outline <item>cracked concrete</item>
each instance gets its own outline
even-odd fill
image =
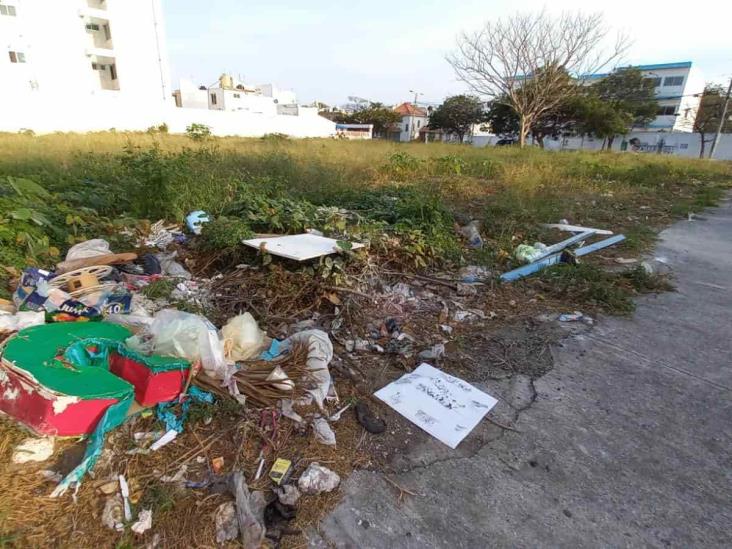
[[[575,335],[554,348],[555,369],[535,381],[525,376],[486,381],[480,386],[501,400],[491,415],[505,425],[514,426],[522,432],[506,431],[485,420],[455,451],[428,437],[397,460],[388,478],[419,495],[398,500],[398,491],[379,472],[357,471],[343,484],[344,500],[311,535],[313,547],[372,548],[592,547],[601,546],[630,547],[729,547],[731,542],[728,525],[732,523],[732,415],[730,363],[732,341],[732,206],[727,201],[722,208],[709,212],[703,221],[681,222],[663,233],[655,255],[665,257],[675,269],[677,292],[641,298],[633,319],[601,318],[593,330]]]

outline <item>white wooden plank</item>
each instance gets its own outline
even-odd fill
[[[542,224],[542,227],[549,228],[553,228],[557,229],[561,231],[578,233],[589,232],[591,231],[599,235],[610,235],[614,234],[613,231],[585,227],[565,224]]]

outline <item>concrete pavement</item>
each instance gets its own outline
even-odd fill
[[[396,489],[375,472],[357,471],[344,483],[345,498],[321,524],[320,535],[327,544],[345,548],[619,547],[732,547],[732,371],[732,202],[726,201],[721,208],[704,213],[704,220],[682,221],[662,233],[655,254],[672,264],[678,291],[640,298],[634,318],[602,318],[592,330],[569,338],[553,349],[555,368],[536,382],[522,376],[484,383],[483,388],[500,399],[494,416],[517,427],[521,433],[505,431],[485,421],[454,451],[427,437],[394,463],[392,480],[418,494],[398,501]]]

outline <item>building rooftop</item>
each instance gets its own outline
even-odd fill
[[[656,64],[636,65],[630,65],[623,67],[617,67],[616,71],[629,68],[635,68],[643,71],[647,71],[671,69],[684,69],[692,67],[692,61],[685,61],[683,62],[677,62]],[[581,77],[587,80],[599,79],[607,77],[610,73],[599,73],[584,75]]]
[[[412,116],[427,117],[428,115],[427,111],[424,109],[407,102],[401,104],[394,108],[395,111],[403,116]]]

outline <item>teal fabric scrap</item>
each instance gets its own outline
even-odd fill
[[[157,404],[156,413],[157,418],[165,424],[165,431],[174,430],[180,433],[183,431],[184,426],[190,407],[193,402],[199,402],[211,404],[215,401],[213,395],[198,388],[199,387],[192,386],[187,394],[187,398],[181,403],[179,416],[176,415],[173,409],[178,403],[177,399],[170,402]]]
[[[49,497],[58,497],[62,495],[73,485],[79,486],[83,478],[95,465],[103,450],[106,434],[120,425],[125,421],[130,406],[133,400],[133,394],[108,407],[95,429],[89,437],[87,446],[82,462],[63,478]]]
[[[269,349],[264,351],[260,354],[260,358],[267,361],[271,361],[280,355],[282,351],[281,346],[281,340],[273,339]]]

